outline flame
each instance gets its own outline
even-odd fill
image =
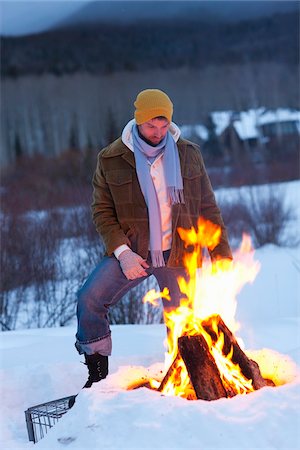
[[[224,341],[224,337],[223,333],[219,333],[218,329],[215,329],[218,335],[218,339],[216,343],[211,346],[211,352],[214,358],[220,373],[221,378],[224,386],[226,386],[229,391],[230,387],[234,387],[234,393],[241,394],[245,394],[254,390],[252,384],[252,380],[248,380],[243,374],[240,369],[239,365],[233,363],[232,358],[233,351],[232,348],[226,357],[223,353]],[[215,327],[217,327],[217,325],[214,321]]]
[[[154,306],[158,306],[161,298],[164,298],[170,301],[171,299],[168,288],[165,287],[162,292],[158,292],[153,289],[147,292],[148,293],[144,296],[143,301],[145,303],[147,302]]]
[[[237,295],[246,283],[253,282],[260,268],[259,263],[254,260],[254,253],[249,236],[244,235],[240,248],[235,252],[233,261],[218,259],[212,263],[209,258],[204,260],[201,269],[197,269],[197,260],[202,247],[207,247],[210,252],[219,244],[221,236],[221,228],[210,222],[200,218],[196,227],[188,230],[179,228],[178,232],[185,245],[187,251],[184,257],[184,265],[188,276],[188,280],[182,277],[177,278],[182,295],[180,306],[175,310],[164,313],[165,322],[169,330],[167,343],[168,351],[165,356],[165,367],[169,369],[167,380],[161,391],[166,395],[175,395],[187,398],[195,398],[195,396],[186,367],[178,352],[178,337],[185,335],[203,334],[219,370],[223,385],[235,394],[244,394],[253,390],[252,381],[247,379],[242,373],[239,366],[232,362],[232,351],[225,355],[223,351],[224,343],[224,334],[219,331],[217,322],[213,320],[213,328],[217,338],[216,342],[212,342],[212,337],[203,329],[202,322],[219,314],[230,329],[234,334],[239,328],[239,324],[235,318],[237,303]],[[170,298],[168,290],[164,289],[163,293],[158,293],[152,290],[143,299],[157,306],[159,297]],[[188,251],[192,245],[193,251]]]

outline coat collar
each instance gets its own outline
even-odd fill
[[[134,154],[122,141],[121,137],[120,137],[107,147],[102,153],[102,158],[111,158],[120,156],[126,160],[131,166],[135,167],[135,161]]]

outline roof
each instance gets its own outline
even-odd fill
[[[262,108],[250,109],[246,111],[236,112],[231,110],[225,111],[218,111],[212,112],[212,116],[216,129],[216,134],[219,135],[232,123],[238,135],[242,140],[258,138],[260,133],[260,126],[270,123],[274,123],[292,121],[297,123],[299,132],[300,134],[300,111],[295,109],[281,108],[271,110],[261,107]],[[208,129],[202,124],[197,124],[193,125],[184,125],[180,126],[183,137],[188,137],[194,135],[205,141],[208,137]]]

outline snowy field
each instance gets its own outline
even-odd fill
[[[202,400],[190,401],[176,397],[167,397],[145,388],[127,392],[126,385],[145,374],[155,374],[163,370],[165,329],[164,325],[121,325],[112,327],[114,349],[110,362],[110,376],[88,390],[80,391],[86,380],[86,367],[80,363],[83,359],[74,349],[75,325],[64,328],[18,330],[1,334],[1,449],[15,450],[32,448],[53,450],[60,449],[158,449],[251,449],[270,450],[300,449],[300,321],[299,317],[300,291],[300,248],[280,248],[270,245],[255,251],[255,257],[261,264],[261,268],[253,284],[246,285],[238,296],[237,319],[241,325],[237,335],[243,339],[246,348],[254,358],[257,350],[266,349],[263,354],[272,362],[273,368],[283,384],[274,388],[268,387],[247,395],[207,402]],[[73,408],[37,444],[29,443],[23,412],[31,406],[77,393],[79,391],[79,395]],[[299,183],[294,183],[289,199],[299,209],[298,194]],[[299,221],[293,224],[294,231],[299,230]]]

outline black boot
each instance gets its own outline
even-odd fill
[[[85,354],[85,363],[88,367],[89,374],[88,379],[83,388],[90,388],[94,382],[97,382],[105,378],[108,374],[108,357],[97,354],[89,355]],[[74,406],[76,399],[77,395],[70,396],[68,403],[68,407],[71,408]]]
[[[108,357],[97,353],[95,354],[89,355],[85,354],[85,364],[87,365],[89,373],[88,379],[85,385],[84,384],[84,388],[88,388],[92,386],[92,384],[101,380],[105,378],[108,374]]]

